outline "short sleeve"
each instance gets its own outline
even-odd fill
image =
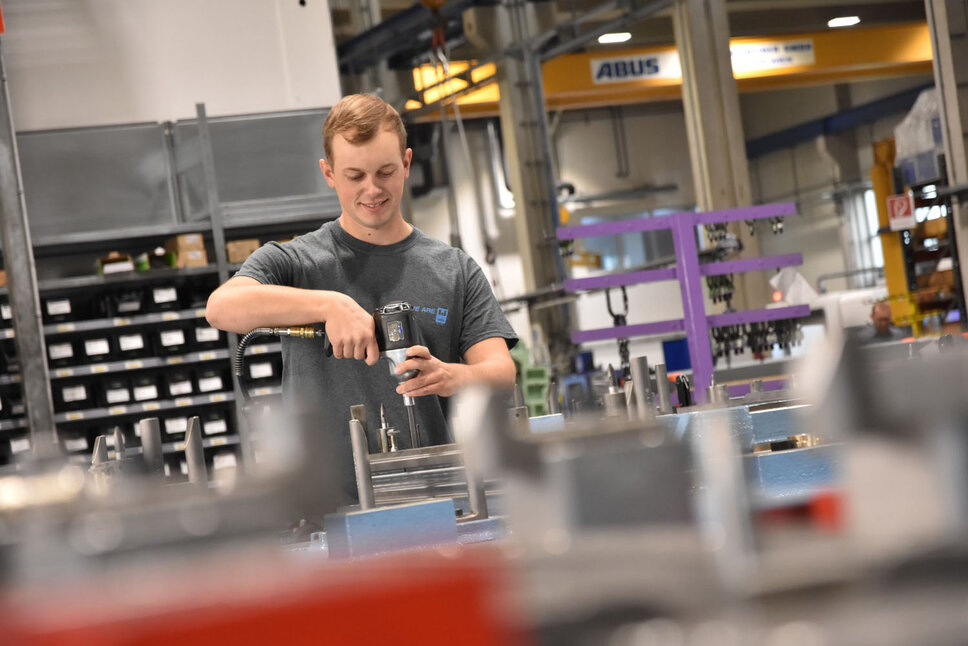
[[[294,274],[292,258],[282,244],[272,241],[259,248],[249,256],[235,275],[251,277],[263,284],[294,286]]]
[[[463,271],[465,283],[465,292],[459,344],[459,353],[462,357],[468,349],[477,343],[489,338],[499,337],[505,339],[509,349],[517,344],[518,338],[501,309],[494,295],[491,287],[479,265],[471,258],[465,255],[463,259]]]

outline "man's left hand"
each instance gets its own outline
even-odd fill
[[[442,361],[433,356],[427,347],[418,345],[407,349],[407,359],[396,367],[395,374],[401,374],[409,370],[416,370],[420,373],[415,377],[397,385],[396,393],[415,397],[434,394],[445,397],[453,395],[460,386],[460,370],[466,366],[459,364],[451,364]]]

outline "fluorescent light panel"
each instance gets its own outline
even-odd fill
[[[860,22],[860,18],[857,16],[844,16],[831,19],[828,22],[828,28],[848,27],[856,25]]]
[[[631,32],[616,32],[614,33],[607,33],[599,36],[598,41],[601,44],[610,44],[626,42],[631,39]]]

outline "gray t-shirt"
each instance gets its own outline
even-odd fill
[[[468,348],[485,339],[501,336],[511,348],[518,340],[500,308],[479,265],[464,252],[429,237],[415,228],[406,239],[391,245],[375,245],[353,238],[334,220],[314,231],[285,243],[268,242],[249,257],[236,275],[251,277],[262,283],[341,292],[351,297],[367,312],[394,301],[406,301],[413,307],[422,340],[436,358],[448,363],[458,363]],[[286,402],[319,415],[320,426],[346,439],[351,405],[364,404],[367,410],[367,425],[371,451],[378,451],[379,403],[385,404],[389,423],[400,431],[399,448],[410,448],[407,418],[401,395],[395,392],[397,383],[384,359],[372,367],[359,360],[325,357],[321,341],[282,338],[283,392]],[[414,398],[423,445],[443,444],[453,440],[446,424],[446,400],[433,395]]]
[[[900,341],[904,338],[904,334],[899,330],[893,326],[889,327],[885,334],[880,334],[873,325],[869,324],[856,333],[855,338],[858,343],[863,345],[896,341]]]

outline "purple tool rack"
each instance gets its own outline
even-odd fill
[[[684,314],[682,319],[572,332],[572,341],[576,344],[592,341],[651,335],[659,335],[685,331],[693,374],[694,399],[698,403],[705,403],[707,388],[712,383],[713,367],[709,328],[803,317],[809,315],[809,307],[804,305],[710,315],[705,312],[702,277],[706,276],[774,269],[802,264],[802,254],[792,254],[700,264],[695,233],[695,226],[793,215],[797,212],[792,202],[700,213],[683,212],[665,216],[560,228],[556,231],[558,240],[566,240],[628,233],[671,229],[675,248],[676,267],[566,280],[563,287],[569,292],[672,280],[679,280]]]

